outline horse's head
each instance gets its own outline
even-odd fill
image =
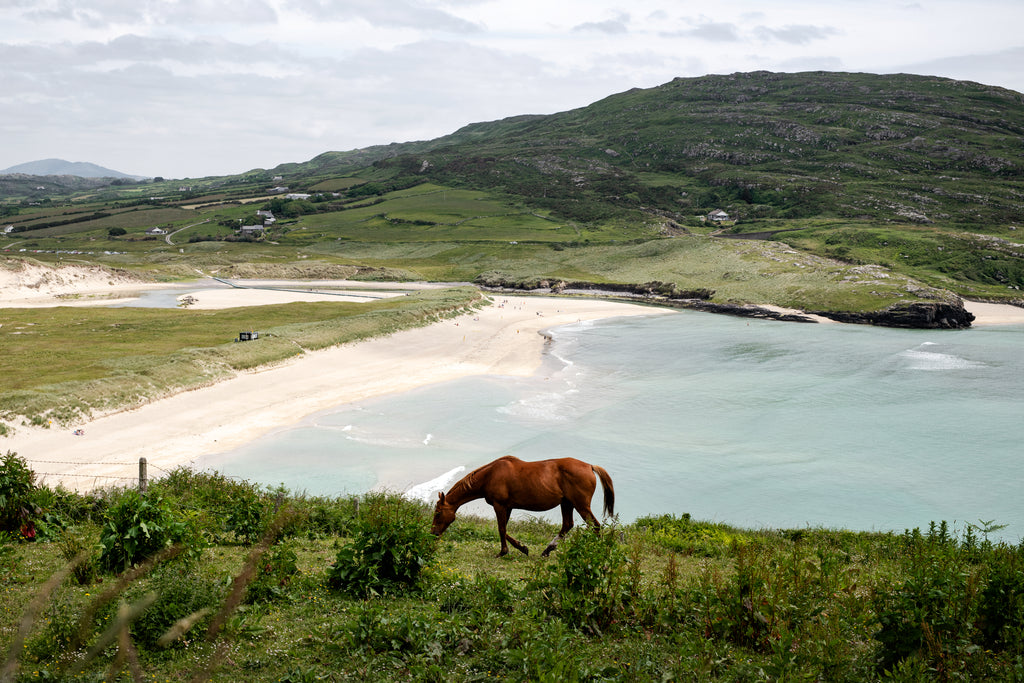
[[[454,520],[456,516],[456,507],[446,502],[444,493],[440,492],[438,501],[435,507],[431,531],[435,536],[440,536]]]

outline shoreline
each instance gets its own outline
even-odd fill
[[[559,297],[489,293],[490,304],[473,313],[383,337],[309,353],[284,363],[244,372],[210,386],[183,392],[133,408],[98,416],[79,424],[50,428],[18,426],[12,435],[0,437],[0,450],[17,452],[37,473],[39,483],[81,491],[137,481],[140,457],[146,457],[152,477],[200,458],[229,451],[336,406],[470,376],[530,376],[542,366],[549,329],[577,322],[626,316],[676,314],[679,309],[585,297]],[[8,289],[0,300],[0,307],[111,304],[104,296],[138,296],[140,292],[171,290],[198,300],[194,308],[249,306],[295,300],[393,296],[411,289],[446,286],[432,283],[372,283],[348,281],[245,281],[247,288],[211,287],[202,282],[164,284],[102,281],[97,278],[86,278],[31,290],[31,297]],[[976,316],[973,326],[1024,325],[1024,307],[964,300],[964,307]],[[769,307],[784,314],[803,312]]]
[[[18,427],[14,434],[0,439],[0,450],[17,452],[37,474],[39,483],[83,492],[111,485],[130,485],[138,479],[139,458],[146,457],[151,478],[201,457],[231,450],[332,407],[474,375],[530,376],[542,365],[547,337],[545,330],[582,321],[628,316],[673,314],[672,310],[635,304],[594,300],[501,296],[482,309],[423,327],[400,331],[389,336],[308,353],[285,363],[242,373],[224,381],[66,427]]]

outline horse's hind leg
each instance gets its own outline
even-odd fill
[[[563,520],[562,526],[558,534],[543,551],[542,556],[546,557],[557,548],[557,545],[574,526],[573,517],[573,504],[567,500],[563,500],[561,504],[561,508]]]

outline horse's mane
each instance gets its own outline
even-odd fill
[[[477,484],[477,478],[481,476],[491,469],[497,462],[508,459],[514,459],[514,456],[507,455],[496,460],[481,466],[472,471],[453,485],[447,495],[457,497],[464,493],[472,493]]]

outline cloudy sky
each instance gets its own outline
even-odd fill
[[[656,86],[673,78],[752,70],[906,72],[971,80],[1024,92],[1024,0],[563,0],[0,0],[0,168],[51,157],[95,163],[131,174],[177,178],[227,174],[311,158],[321,152],[439,137],[469,123],[527,113],[544,114],[579,107],[628,88]]]

